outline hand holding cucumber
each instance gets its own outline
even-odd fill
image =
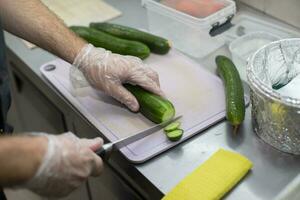
[[[90,27],[74,26],[70,27],[76,34],[92,44],[84,48],[78,55],[73,64],[76,67],[81,70],[90,84],[97,89],[101,90],[123,103],[133,111],[140,111],[146,117],[157,124],[170,119],[175,116],[175,109],[172,103],[166,99],[161,97],[163,93],[160,89],[158,75],[148,67],[145,67],[140,59],[144,59],[148,57],[151,52],[159,54],[166,54],[170,49],[170,44],[168,40],[136,29],[116,24],[102,23],[91,23]],[[176,141],[180,139],[184,131],[178,128],[171,131],[166,132],[167,137],[172,141]],[[123,56],[113,53],[119,53],[125,55],[133,55],[131,56]],[[93,45],[101,48],[95,48]]]
[[[92,45],[88,44],[79,52],[74,61],[73,65],[82,71],[88,81],[93,87],[102,91],[116,99],[127,106],[131,111],[139,111],[139,104],[137,100],[123,85],[123,83],[129,83],[134,85],[138,85],[153,93],[161,96],[163,93],[160,87],[158,74],[150,68],[144,65],[140,59],[136,57],[119,55],[120,54],[115,54],[102,48],[96,48]]]

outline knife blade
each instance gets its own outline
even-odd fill
[[[130,136],[120,139],[116,141],[104,144],[100,149],[95,152],[97,155],[104,159],[108,159],[112,151],[115,150],[121,149],[123,147],[128,145],[156,132],[157,131],[162,129],[173,122],[181,118],[183,116],[181,115],[176,117],[161,123],[154,126],[146,130]]]

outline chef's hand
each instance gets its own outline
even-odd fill
[[[147,90],[159,95],[164,95],[160,88],[159,79],[158,74],[150,68],[144,65],[140,59],[136,57],[130,56],[124,56],[117,54],[112,53],[102,48],[96,48],[90,44],[84,47],[78,54],[74,60],[73,65],[82,71],[89,83],[95,88],[100,90],[113,97],[119,101],[124,104],[133,111],[137,111],[139,109],[139,105],[135,97],[127,90],[122,86],[122,83],[129,83],[135,85],[139,85]]]
[[[97,176],[101,173],[103,166],[101,158],[93,152],[102,147],[103,141],[101,138],[89,139],[80,139],[70,132],[58,136],[45,134],[48,140],[47,149],[42,162],[34,177],[29,180],[25,185],[25,187],[43,196],[54,197],[60,197],[65,196],[81,184],[90,176]]]

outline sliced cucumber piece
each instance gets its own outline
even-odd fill
[[[170,124],[164,128],[165,133],[166,132],[170,132],[173,131],[177,129],[179,129],[179,128],[181,124],[180,122],[174,122]]]
[[[128,90],[135,96],[138,101],[140,105],[140,112],[146,117],[152,121],[156,123],[161,123],[165,121],[169,120],[173,118],[175,114],[175,109],[173,105],[170,101],[152,93],[146,90],[139,86],[135,86],[128,84],[124,84],[124,87]]]
[[[177,129],[166,133],[167,136],[169,140],[174,141],[178,141],[182,136],[184,131],[181,129]]]

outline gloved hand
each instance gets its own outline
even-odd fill
[[[102,147],[103,141],[101,138],[89,139],[80,139],[70,132],[58,136],[45,134],[48,139],[48,146],[42,162],[34,177],[25,183],[25,187],[43,196],[54,197],[60,197],[65,196],[85,181],[90,175],[97,176],[101,173],[103,166],[101,158],[93,152]]]
[[[92,45],[88,44],[79,52],[74,61],[73,65],[83,72],[84,75],[88,82],[95,88],[100,90],[116,99],[127,106],[127,107],[133,111],[137,111],[139,109],[139,105],[135,97],[127,90],[122,86],[122,83],[129,83],[135,85],[139,85],[147,90],[159,95],[164,95],[160,88],[159,79],[158,74],[150,68],[143,64],[139,58],[131,56],[124,56],[117,54],[112,53],[102,48],[96,48]]]

